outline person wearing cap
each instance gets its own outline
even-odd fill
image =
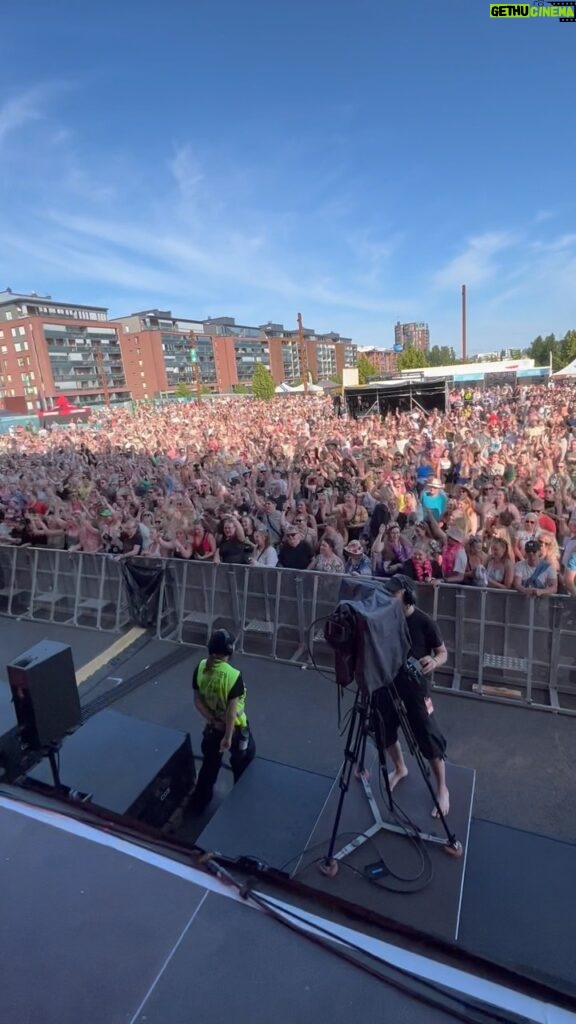
[[[210,803],[224,753],[230,751],[230,764],[235,784],[255,756],[256,749],[246,713],[246,691],[241,672],[230,664],[235,642],[234,637],[225,629],[216,629],[210,637],[208,644],[208,658],[202,659],[194,670],[192,683],[195,707],[206,722],[203,733],[202,744],[203,763],[198,777],[192,803],[195,811],[201,813]]]
[[[416,679],[412,673],[402,669],[395,680],[396,690],[404,705],[409,722],[422,755],[429,761],[435,780],[437,801],[443,814],[448,814],[450,803],[446,779],[444,759],[447,745],[436,718],[430,692],[428,677],[447,661],[447,651],[437,625],[432,618],[416,606],[416,595],[411,581],[401,575],[395,575],[383,582],[385,588],[402,606],[410,639],[410,655],[420,663],[421,677]],[[387,687],[383,687],[373,693],[374,708],[381,716],[384,729],[386,751],[392,763],[393,769],[389,776],[390,787],[392,791],[409,773],[398,737],[399,719]],[[433,817],[437,817],[437,807],[432,810]]]
[[[372,566],[370,558],[365,553],[362,544],[359,540],[353,540],[343,549],[348,556],[345,565],[345,573],[350,575],[359,576],[372,576]]]
[[[440,521],[445,513],[448,503],[448,499],[443,487],[442,482],[436,477],[429,478],[429,480],[421,496],[421,503],[424,513],[430,512],[436,521]]]
[[[524,595],[538,597],[556,594],[558,590],[558,575],[555,569],[547,558],[539,540],[528,540],[524,546],[525,558],[515,565],[513,587]]]

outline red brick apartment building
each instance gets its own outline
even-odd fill
[[[29,412],[52,407],[60,395],[81,406],[148,398],[172,392],[182,383],[193,387],[196,381],[213,392],[230,393],[238,384],[249,385],[257,362],[267,366],[277,384],[303,379],[305,367],[315,380],[329,378],[348,366],[356,366],[357,346],[334,332],[322,336],[306,328],[304,350],[296,332],[285,331],[282,325],[269,323],[258,327],[238,325],[232,317],[217,317],[205,321],[175,318],[170,311],[153,309],[110,320],[107,308],[53,300],[50,296],[16,294],[8,288],[0,294],[0,405],[15,412]]]
[[[63,396],[80,405],[92,405],[106,400],[119,401],[130,399],[131,382],[125,375],[117,328],[108,321],[106,308],[54,301],[50,296],[16,294],[8,289],[0,294],[0,402],[6,408],[19,412],[28,412],[51,407],[58,396]]]

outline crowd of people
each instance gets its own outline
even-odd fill
[[[129,558],[141,555],[384,577],[400,573],[422,584],[448,583],[518,591],[539,598],[558,593],[576,595],[576,385],[540,384],[534,386],[482,388],[451,392],[447,411],[394,411],[352,420],[324,396],[281,396],[266,402],[241,397],[185,403],[144,404],[96,411],[89,423],[32,432],[18,430],[0,437],[0,544],[37,545]]]

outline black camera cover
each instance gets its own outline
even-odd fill
[[[383,686],[391,686],[401,668],[406,664],[410,649],[410,639],[403,610],[399,601],[391,596],[377,580],[350,577],[344,579],[341,586],[338,605],[325,626],[325,639],[334,651],[336,679],[337,685],[346,686],[354,681],[370,694]]]

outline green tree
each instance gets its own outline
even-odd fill
[[[559,360],[560,364],[559,368],[563,368],[575,359],[576,359],[576,330],[568,330],[560,344]]]
[[[360,355],[357,361],[358,376],[360,385],[368,384],[370,380],[377,378],[379,375],[379,371],[372,361],[364,355]]]
[[[275,383],[271,373],[262,363],[257,363],[255,367],[252,379],[252,389],[254,396],[258,399],[262,399],[267,400],[273,397],[275,393]]]
[[[543,338],[539,335],[531,344],[527,350],[527,355],[535,361],[536,366],[548,366],[552,356],[552,367],[554,371],[560,368],[562,359],[561,350],[562,343],[556,340],[555,336],[553,333]]]
[[[192,388],[187,382],[183,381],[179,381],[176,386],[175,391],[175,395],[180,398],[191,398],[193,394]]]
[[[246,387],[243,383],[239,383],[234,385],[232,390],[234,394],[239,395],[245,395],[248,393],[248,389]]]
[[[455,353],[453,348],[448,346],[441,346],[435,345],[428,351],[428,365],[433,366],[439,366],[452,365],[457,361]]]
[[[523,356],[525,353],[520,349],[511,349],[510,352],[510,358],[515,360],[519,360],[524,357]]]
[[[398,355],[397,364],[399,370],[420,369],[429,365],[426,353],[417,349],[412,346],[408,346]]]

